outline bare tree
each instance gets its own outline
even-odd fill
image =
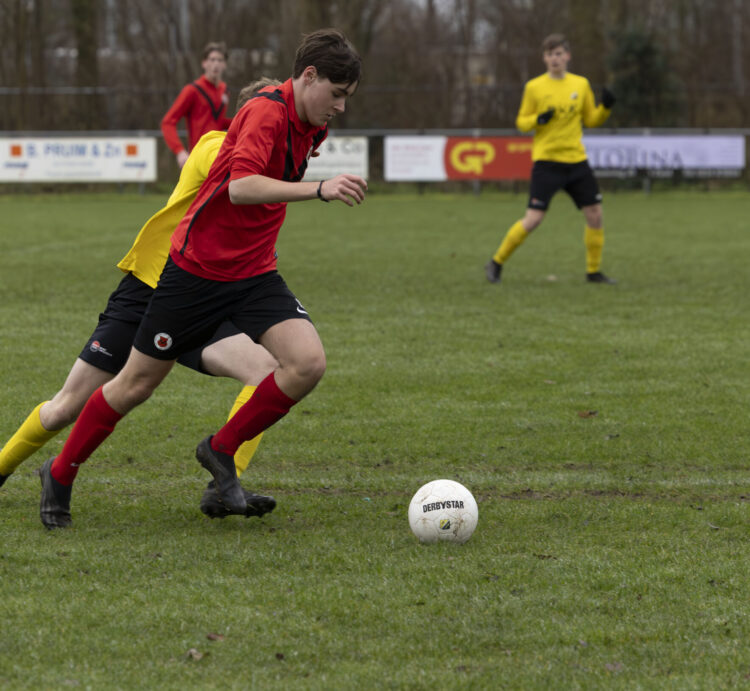
[[[99,81],[98,50],[99,29],[98,25],[97,0],[71,0],[72,19],[76,50],[75,85],[84,91],[91,90],[89,98],[77,100],[75,129],[99,129],[104,126],[102,111],[101,95],[98,93]]]
[[[750,72],[750,50],[745,39],[750,33],[750,2],[739,0],[495,0],[215,0],[0,0],[0,129],[154,129],[181,87],[200,74],[200,51],[207,41],[224,40],[230,52],[226,79],[234,95],[248,82],[265,75],[282,79],[289,77],[296,47],[303,33],[331,25],[347,33],[364,58],[363,81],[344,116],[336,120],[336,128],[379,128],[512,127],[524,82],[543,71],[539,44],[545,35],[558,30],[570,36],[573,52],[572,70],[588,77],[597,94],[612,78],[608,57],[618,52],[617,41],[626,29],[641,32],[661,48],[674,83],[682,83],[680,123],[690,126],[745,126],[750,96],[744,80]]]

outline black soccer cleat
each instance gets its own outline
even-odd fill
[[[39,471],[42,488],[40,507],[40,517],[43,524],[49,529],[70,527],[72,521],[70,510],[70,502],[72,490],[72,486],[65,486],[56,481],[51,474],[51,467],[55,457],[52,457],[45,462]]]
[[[503,265],[498,263],[493,260],[495,259],[491,259],[485,266],[485,271],[487,280],[492,283],[496,283],[500,282],[501,278],[502,271]]]
[[[215,481],[215,491],[219,500],[232,513],[243,515],[247,508],[244,492],[239,482],[237,475],[233,457],[227,454],[215,451],[210,445],[211,435],[200,442],[196,450],[196,457],[203,467],[211,473]]]
[[[260,517],[274,510],[276,502],[273,497],[256,494],[243,488],[243,491],[247,506],[243,514],[231,511],[221,502],[215,487],[215,482],[211,481],[203,494],[200,504],[200,511],[210,518],[223,518],[229,515],[243,515],[247,517],[255,516]]]
[[[611,284],[613,285],[617,283],[615,280],[607,276],[598,270],[597,272],[586,273],[586,278],[587,282],[593,283],[606,284]]]
[[[5,482],[9,476],[10,475],[4,475],[0,474],[0,487],[2,487]]]

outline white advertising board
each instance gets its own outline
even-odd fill
[[[680,171],[687,177],[693,176],[718,177],[739,175],[746,166],[745,137],[740,135],[587,135],[583,138],[590,165],[600,173],[620,173],[625,176],[633,176],[642,170],[653,176]],[[446,156],[446,145],[453,139],[443,136],[386,136],[384,140],[384,177],[386,181],[412,181],[439,182],[455,178],[455,173],[447,168],[450,162]],[[528,173],[518,175],[514,179],[528,179]],[[491,139],[479,137],[477,141]],[[528,154],[529,162],[531,154],[529,146]]]
[[[152,137],[135,137],[80,138],[76,137],[14,138],[0,138],[0,182],[154,182],[157,176],[156,155],[156,139]]]
[[[350,173],[367,179],[369,174],[368,137],[357,137],[335,136],[331,135],[323,143],[318,150],[320,155],[309,160],[307,169],[304,179],[310,181],[327,179],[343,173]]]
[[[745,166],[745,137],[738,135],[587,135],[583,138],[590,165],[595,169],[681,170],[742,170]]]
[[[427,181],[436,182],[448,180],[444,160],[444,155],[447,137],[443,136],[387,136],[384,140],[384,180],[389,181]]]

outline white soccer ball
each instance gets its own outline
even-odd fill
[[[426,484],[417,491],[411,501],[408,512],[409,523],[412,531],[422,543],[432,543],[443,540],[464,544],[472,535],[476,527],[478,519],[478,507],[472,493],[460,483],[446,479],[439,479]]]

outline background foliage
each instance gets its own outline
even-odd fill
[[[301,33],[326,26],[338,26],[352,39],[364,58],[365,78],[348,112],[337,121],[337,128],[378,128],[513,127],[523,82],[543,71],[539,46],[543,37],[554,31],[566,32],[573,44],[573,70],[589,77],[597,93],[602,85],[616,83],[624,95],[608,126],[744,127],[750,102],[745,76],[750,74],[750,51],[745,39],[750,31],[750,5],[742,0],[558,0],[281,0],[0,0],[0,130],[157,129],[161,117],[183,84],[200,74],[199,53],[208,40],[225,40],[231,52],[227,77],[233,92],[262,75],[287,78]]]

